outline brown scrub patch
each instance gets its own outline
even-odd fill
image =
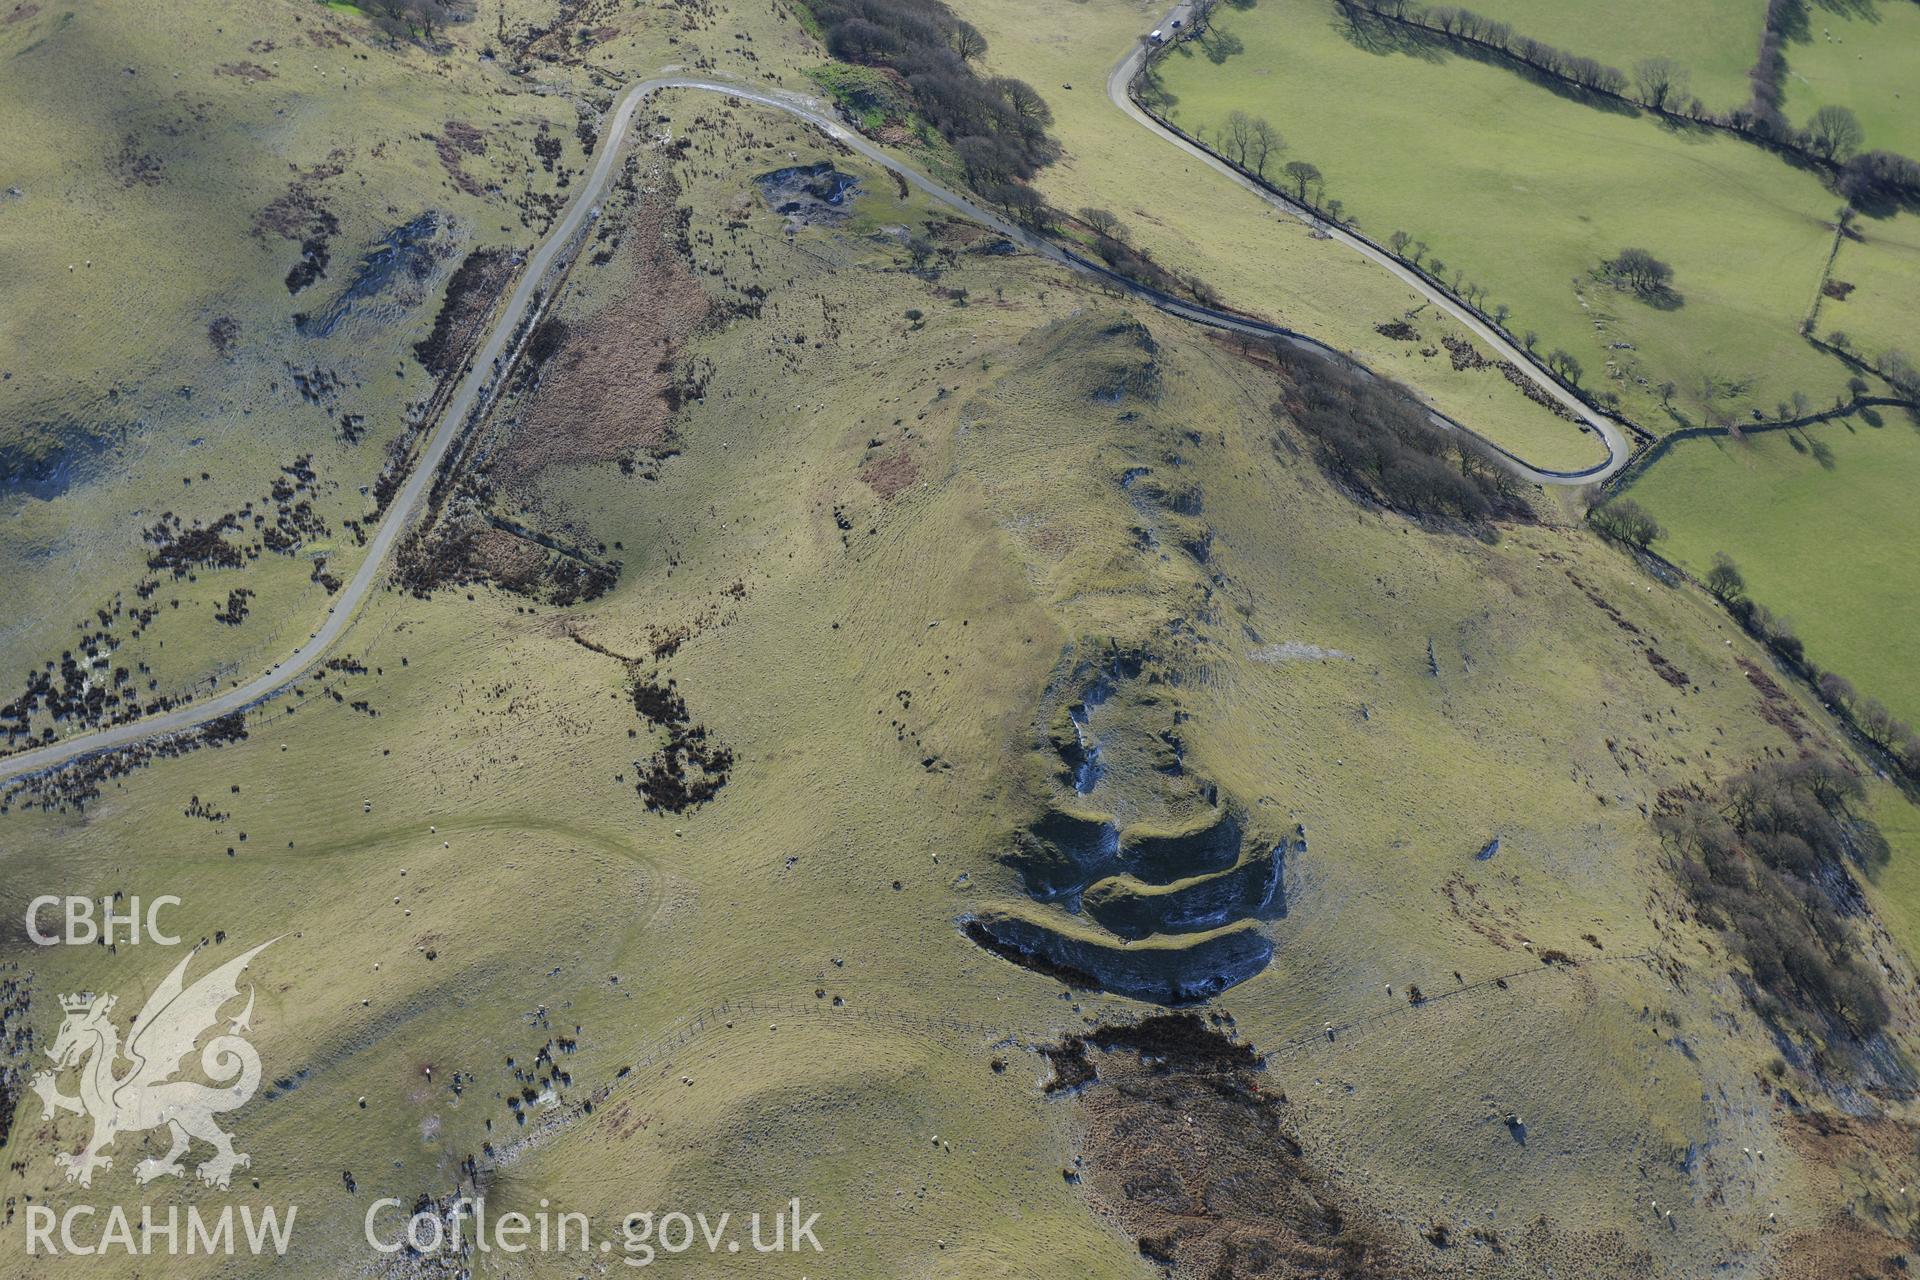
[[[564,344],[547,362],[523,420],[504,447],[495,475],[508,485],[551,464],[615,462],[670,448],[671,417],[681,392],[674,366],[682,344],[708,320],[713,304],[686,263],[681,247],[681,222],[671,203],[649,198],[636,206],[624,234],[627,279],[611,292],[611,301],[595,315],[568,322]]]
[[[1230,1017],[1189,1014],[1159,1015],[1131,1025],[1103,1025],[1042,1050],[1056,1072],[1046,1092],[1072,1095],[1081,1112],[1081,1156],[1068,1181],[1084,1188],[1096,1212],[1125,1232],[1160,1274],[1183,1280],[1362,1280],[1421,1280],[1465,1276],[1641,1277],[1653,1273],[1652,1255],[1620,1231],[1571,1232],[1542,1216],[1496,1228],[1450,1222],[1437,1205],[1425,1216],[1403,1204],[1382,1207],[1320,1160],[1301,1139],[1307,1117],[1267,1074],[1261,1054],[1233,1034]]]
[[[1920,1129],[1910,1122],[1888,1116],[1858,1117],[1807,1111],[1790,1115],[1782,1125],[1782,1137],[1812,1177],[1810,1201],[1829,1211],[1823,1221],[1782,1231],[1777,1248],[1777,1275],[1812,1280],[1850,1280],[1854,1277],[1909,1275],[1911,1236],[1917,1226],[1910,1196],[1904,1195],[1920,1145]]]
[[[475,536],[472,548],[472,563],[487,577],[510,589],[522,590],[534,584],[547,564],[548,557],[539,545],[499,529],[488,529]]]
[[[1353,1205],[1305,1153],[1295,1135],[1300,1116],[1286,1098],[1262,1082],[1258,1056],[1193,1014],[1155,1017],[1133,1027],[1101,1027],[1047,1051],[1058,1076],[1049,1089],[1077,1088],[1085,1126],[1083,1182],[1098,1211],[1128,1233],[1144,1257],[1179,1277],[1284,1277],[1413,1274],[1390,1264],[1385,1244],[1353,1219]]]
[[[477,344],[479,337],[498,300],[518,271],[507,251],[495,248],[482,248],[471,251],[451,277],[429,337],[414,345],[413,352],[424,368],[439,378],[458,370],[467,355]]]
[[[920,477],[919,466],[910,454],[899,453],[871,462],[860,471],[861,478],[882,500],[890,500],[915,483]]]

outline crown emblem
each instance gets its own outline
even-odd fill
[[[59,999],[63,1011],[70,1013],[83,1013],[91,1011],[98,998],[93,992],[61,995]]]

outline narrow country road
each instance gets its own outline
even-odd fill
[[[1204,307],[1136,283],[1016,225],[895,158],[839,122],[822,100],[793,92],[738,85],[721,79],[666,75],[636,83],[623,96],[602,136],[599,154],[564,215],[533,255],[492,331],[476,353],[403,487],[389,504],[356,572],[331,605],[320,627],[286,658],[247,682],[205,699],[149,718],[92,731],[0,759],[0,784],[56,769],[78,759],[160,736],[182,732],[265,701],[313,669],[342,634],[385,570],[389,556],[435,478],[452,444],[492,391],[496,362],[508,356],[525,320],[541,298],[548,273],[583,228],[599,214],[598,202],[613,174],[637,108],[649,97],[669,88],[710,92],[784,111],[810,123],[837,142],[897,174],[930,197],[991,228],[1036,255],[1097,278],[1172,315],[1222,330],[1289,342],[1343,362],[1351,358],[1315,339],[1249,318]],[[1626,461],[1627,448],[1610,422],[1591,415],[1549,380],[1542,384],[1594,424],[1612,451],[1607,464],[1579,473],[1543,472],[1484,439],[1524,477],[1541,484],[1590,483],[1604,478]],[[1115,103],[1144,125],[1280,207],[1289,205],[1236,174],[1227,165],[1162,129],[1132,103],[1125,89],[1145,50],[1138,46],[1115,68],[1107,87]],[[1348,237],[1342,237],[1453,314],[1520,367],[1543,378],[1526,357],[1389,258]],[[1471,433],[1469,428],[1435,414],[1443,426]]]
[[[1204,164],[1282,212],[1295,217],[1380,266],[1470,330],[1475,336],[1525,373],[1538,386],[1600,435],[1609,454],[1604,462],[1576,472],[1545,471],[1522,463],[1519,471],[1529,479],[1542,484],[1594,484],[1609,478],[1626,463],[1632,450],[1617,425],[1572,394],[1539,366],[1536,360],[1439,287],[1390,254],[1317,215],[1305,207],[1259,184],[1219,157],[1165,127],[1133,99],[1130,89],[1150,50],[1144,40],[1127,52],[1108,75],[1107,94],[1114,106],[1167,143]],[[1177,21],[1183,31],[1191,25],[1191,0],[1183,0],[1165,15],[1159,30],[1171,33]]]

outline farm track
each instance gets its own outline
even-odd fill
[[[152,738],[180,734],[232,713],[246,711],[278,694],[314,668],[350,625],[425,495],[430,492],[455,442],[486,407],[526,336],[526,322],[550,298],[543,286],[556,264],[599,215],[599,205],[640,104],[661,91],[676,89],[708,92],[786,112],[813,125],[835,142],[896,174],[913,187],[1041,257],[1095,278],[1168,314],[1220,330],[1280,341],[1365,369],[1348,355],[1305,335],[1245,316],[1208,308],[1141,285],[1013,223],[893,157],[834,118],[827,103],[795,92],[744,86],[716,78],[669,75],[641,81],[627,91],[602,135],[600,152],[566,212],[535,252],[488,337],[475,353],[406,481],[390,503],[353,577],[330,605],[322,625],[286,658],[252,679],[215,696],[149,718],[99,729],[0,759],[0,783],[12,782]],[[1629,450],[1615,427],[1546,378],[1525,355],[1397,262],[1333,227],[1327,233],[1372,258],[1453,315],[1598,429],[1610,450],[1606,464],[1569,474],[1535,468],[1460,424],[1434,412],[1436,423],[1480,438],[1526,479],[1545,485],[1598,483],[1625,463]],[[1223,161],[1167,131],[1133,103],[1126,89],[1146,52],[1143,45],[1127,53],[1109,77],[1108,91],[1115,104],[1138,122],[1275,205],[1320,225],[1317,219],[1237,174]]]

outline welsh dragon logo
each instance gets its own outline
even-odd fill
[[[119,1030],[110,1019],[116,997],[87,994],[61,996],[65,1018],[48,1054],[56,1067],[39,1072],[31,1086],[45,1107],[44,1119],[62,1110],[93,1118],[93,1137],[78,1154],[61,1152],[55,1160],[66,1168],[66,1180],[87,1188],[95,1171],[112,1169],[112,1158],[101,1153],[120,1135],[166,1126],[173,1145],[163,1158],[141,1160],[134,1171],[138,1183],[184,1174],[180,1160],[195,1138],[213,1147],[215,1153],[197,1166],[197,1177],[209,1186],[226,1189],[234,1169],[250,1164],[250,1157],[233,1149],[232,1136],[215,1124],[214,1116],[240,1107],[254,1095],[262,1075],[259,1054],[239,1033],[250,1030],[254,991],[249,987],[246,1006],[201,1052],[201,1067],[210,1079],[228,1082],[217,1086],[173,1079],[203,1033],[217,1025],[221,1008],[238,997],[238,976],[271,941],[249,951],[185,986],[185,973],[198,948],[181,961],[152,994],[131,1025],[131,1036],[122,1050]],[[80,1068],[77,1098],[59,1092],[58,1074],[70,1067]],[[132,1065],[121,1075],[114,1071],[122,1057]]]

